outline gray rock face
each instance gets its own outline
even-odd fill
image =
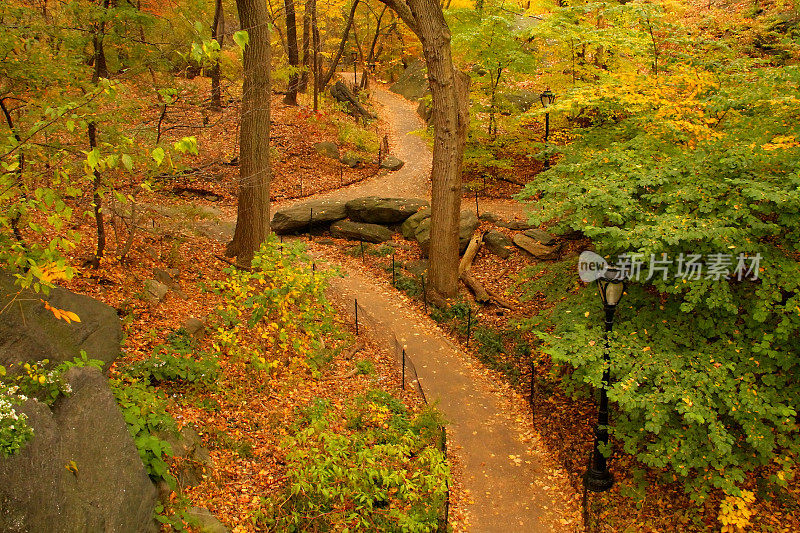
[[[392,239],[393,232],[387,228],[380,225],[361,222],[355,222],[347,220],[342,220],[331,225],[331,235],[336,238],[342,238],[374,243],[381,243]]]
[[[313,144],[313,147],[316,152],[327,157],[334,159],[339,159],[339,150],[338,146],[334,143],[329,141],[324,141]]]
[[[553,245],[556,241],[555,237],[547,232],[537,228],[533,228],[525,231],[522,233],[526,236],[529,237],[539,243],[545,245]]]
[[[344,202],[335,200],[314,200],[276,211],[271,222],[271,229],[277,234],[286,234],[304,231],[308,230],[309,226],[327,224],[346,218],[347,214]]]
[[[197,318],[193,317],[189,317],[183,322],[183,327],[186,331],[191,336],[198,341],[202,340],[205,336],[205,323],[201,320]]]
[[[420,60],[414,60],[409,64],[400,77],[390,88],[390,91],[400,95],[409,100],[415,100],[420,98],[428,92],[428,84],[426,68],[424,62]]]
[[[74,368],[65,375],[74,393],[56,402],[52,410],[35,400],[30,400],[19,410],[28,414],[28,423],[34,428],[35,436],[18,454],[0,461],[0,530],[7,532],[46,532],[50,533],[96,531],[113,532],[142,532],[154,530],[153,511],[156,500],[156,489],[148,476],[104,375],[96,368]],[[64,467],[74,461],[76,472]]]
[[[540,94],[534,92],[523,90],[500,95],[501,104],[504,104],[516,111],[525,112],[535,105],[541,105]]]
[[[522,230],[527,230],[535,227],[526,222],[514,220],[512,221],[507,221],[499,220],[495,222],[498,226],[517,231]]]
[[[122,331],[115,309],[89,297],[58,288],[51,290],[49,297],[23,290],[14,305],[5,306],[16,294],[19,288],[14,285],[12,276],[0,271],[0,308],[5,308],[0,324],[0,363],[12,374],[19,363],[49,359],[54,365],[78,357],[81,350],[85,350],[89,357],[101,360],[108,364],[119,356]],[[56,319],[52,312],[46,309],[39,298],[47,300],[51,306],[76,313],[82,322],[69,324],[62,320]]]
[[[380,167],[392,171],[396,171],[404,166],[404,162],[394,156],[388,155],[381,161]]]
[[[429,206],[429,201],[420,199],[389,198],[369,197],[362,197],[351,200],[346,203],[346,213],[351,220],[376,224],[396,224],[401,223],[416,213],[421,209]]]
[[[341,162],[351,168],[356,168],[364,164],[364,159],[358,155],[348,152],[341,157]]]
[[[472,236],[480,223],[473,210],[463,210],[460,215],[459,228],[459,252],[463,253],[466,249]],[[414,236],[420,245],[425,256],[427,256],[429,251],[431,218],[426,218],[419,223]]]
[[[145,301],[156,304],[161,302],[165,299],[166,295],[169,290],[168,286],[158,281],[151,279],[147,279],[143,285]]]
[[[483,212],[485,213],[481,213],[479,219],[490,223],[495,223],[501,220],[499,216],[493,213],[489,212]]]
[[[158,436],[169,443],[172,449],[174,457],[181,460],[176,473],[179,486],[184,487],[196,486],[201,482],[207,469],[212,463],[211,457],[207,449],[202,446],[201,438],[195,429],[188,425],[182,428],[179,434],[166,433]]]
[[[560,246],[546,246],[521,233],[517,233],[513,239],[513,243],[527,252],[536,258],[542,260],[554,260],[559,258],[560,252]]]
[[[425,207],[405,220],[400,228],[401,232],[406,239],[414,239],[415,237],[416,231],[420,223],[431,216],[431,210],[429,207]]]
[[[492,253],[504,259],[508,258],[511,254],[513,243],[506,235],[496,230],[489,230],[484,236],[484,242],[488,250]]]

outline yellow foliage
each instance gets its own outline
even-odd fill
[[[751,524],[750,519],[754,513],[749,507],[755,500],[754,494],[750,491],[742,490],[740,496],[735,496],[729,495],[721,502],[718,519],[722,525],[722,533],[735,533],[743,531]]]

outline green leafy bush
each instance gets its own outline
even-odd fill
[[[350,419],[359,419],[352,432],[334,428],[337,416],[328,412],[328,403],[315,403],[302,427],[286,441],[289,483],[285,494],[266,502],[266,509],[257,518],[259,525],[285,531],[434,531],[447,494],[449,467],[443,454],[437,448],[442,420],[430,409],[412,419],[400,402],[382,391],[372,391],[357,399],[349,414]]]
[[[219,364],[216,357],[202,352],[197,352],[194,341],[183,328],[179,329],[169,334],[167,338],[168,344],[157,346],[151,356],[144,360],[129,365],[125,370],[126,374],[154,384],[165,382],[176,382],[202,384],[207,385],[216,381],[219,371]]]
[[[167,461],[173,454],[170,444],[158,436],[178,432],[175,420],[167,413],[164,393],[146,385],[142,382],[125,378],[110,379],[110,385],[127,425],[136,445],[141,459],[152,479],[165,480],[172,489],[176,486],[176,480],[169,472]]]
[[[727,67],[708,62],[720,54],[697,43],[705,57],[694,55],[689,69],[681,52],[661,58],[658,81],[644,75],[605,73],[597,83],[580,85],[550,111],[600,110],[595,126],[582,130],[573,144],[563,148],[560,161],[526,190],[538,198],[535,222],[558,221],[561,228],[580,230],[594,241],[598,251],[614,261],[621,253],[637,254],[644,259],[643,277],[628,290],[611,345],[613,382],[609,395],[616,403],[613,435],[623,448],[647,466],[667,471],[681,480],[695,498],[702,499],[715,487],[737,497],[748,473],[759,469],[771,473],[774,482],[785,486],[792,477],[800,447],[797,417],[800,406],[800,269],[796,258],[800,247],[800,131],[791,105],[800,82],[800,68],[791,65],[778,69],[744,58]],[[594,290],[584,290],[556,308],[549,323],[537,328],[553,361],[574,367],[573,379],[599,387],[603,368],[601,319]],[[703,273],[695,278],[680,275],[678,258],[697,253]],[[674,260],[664,275],[647,276],[649,257],[663,258],[662,253]],[[744,276],[735,273],[739,254],[760,258],[760,267]],[[716,254],[732,254],[732,262],[721,276],[708,275]]]

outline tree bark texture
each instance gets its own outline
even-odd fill
[[[270,174],[269,149],[270,107],[270,54],[269,19],[266,4],[259,0],[237,0],[237,8],[242,29],[248,31],[249,41],[244,51],[243,88],[240,134],[240,169],[236,228],[232,240],[226,248],[226,256],[237,258],[238,263],[247,265],[268,235],[270,216],[269,196]]]
[[[215,110],[220,110],[222,106],[221,97],[220,72],[220,65],[218,59],[211,68],[210,76],[211,78],[211,107]],[[223,45],[224,35],[224,10],[222,4],[222,0],[216,0],[214,18],[212,26],[212,38],[218,42],[221,51]]]
[[[302,62],[302,69],[298,91],[304,93],[307,89],[309,75],[310,57],[311,25],[311,13],[314,0],[306,0],[304,9],[303,22],[303,30],[302,49],[303,53]]]
[[[296,17],[294,0],[284,0],[286,15],[287,52],[289,65],[295,69],[299,69],[299,59],[297,35],[296,24]],[[283,100],[285,104],[294,106],[298,105],[297,100],[297,96],[300,79],[299,72],[295,71],[289,78],[287,92]]]
[[[459,239],[458,233],[461,199],[461,168],[465,138],[469,118],[468,109],[469,76],[454,68],[450,44],[450,32],[443,15],[440,4],[435,0],[381,0],[396,12],[421,41],[432,95],[432,122],[434,126],[434,140],[432,174],[432,196],[431,237],[429,277],[429,287],[441,297],[448,298],[456,296],[458,288]]]

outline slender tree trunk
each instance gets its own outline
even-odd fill
[[[302,49],[303,53],[302,64],[302,69],[299,87],[299,91],[304,93],[307,89],[309,76],[310,58],[311,24],[311,19],[312,7],[314,4],[314,0],[306,0],[304,9],[303,22],[303,30]]]
[[[319,90],[323,91],[333,77],[336,68],[345,48],[358,4],[360,0],[353,0],[353,1],[340,42],[340,44],[334,56],[327,73],[323,76],[319,85]]]
[[[93,200],[93,207],[96,223],[97,245],[94,257],[90,262],[95,268],[99,266],[104,253],[106,242],[106,236],[104,224],[104,215],[102,209],[102,174],[96,168],[93,172],[92,192]],[[105,34],[105,21],[101,21],[94,29],[92,42],[94,47],[92,84],[98,85],[100,78],[108,78],[108,72],[103,43]],[[97,147],[97,131],[95,122],[93,120],[88,123],[87,129],[90,151]],[[102,5],[104,12],[108,9],[111,0],[104,0]]]
[[[316,0],[311,0],[311,24],[313,52],[313,108],[314,112],[318,111],[318,100],[320,77],[320,38],[317,20]]]
[[[375,52],[377,43],[380,35],[381,23],[383,17],[387,8],[388,7],[384,6],[379,16],[377,17],[375,33],[372,40],[368,56],[365,62],[369,65],[374,61],[375,57]]]
[[[294,0],[284,0],[286,15],[287,52],[289,65],[295,69],[299,69],[299,60],[297,36],[295,7]],[[297,95],[300,77],[296,71],[290,75],[287,92],[283,100],[284,104],[295,106],[297,105]]]
[[[0,108],[6,120],[8,127],[18,144],[22,145],[22,140],[17,129],[14,124],[11,114],[5,103],[5,99],[0,97]],[[23,178],[25,163],[24,151],[21,148],[18,151],[18,165],[16,171],[20,195],[23,201],[26,197]],[[21,212],[17,206],[10,206],[13,213],[10,221],[12,232],[16,240],[22,244],[24,241],[19,226],[19,222],[21,218]]]
[[[248,31],[249,41],[244,51],[244,75],[240,133],[240,169],[236,227],[232,241],[227,246],[225,253],[227,257],[236,257],[239,264],[248,265],[268,234],[270,218],[269,194],[270,176],[269,146],[270,110],[270,55],[269,18],[266,5],[262,0],[237,0],[237,8],[242,29]]]
[[[211,68],[210,74],[212,87],[211,92],[211,106],[213,110],[220,110],[222,107],[221,96],[220,69],[219,58]],[[224,39],[224,12],[222,0],[216,0],[214,19],[212,27],[212,38],[218,42],[221,51]]]

